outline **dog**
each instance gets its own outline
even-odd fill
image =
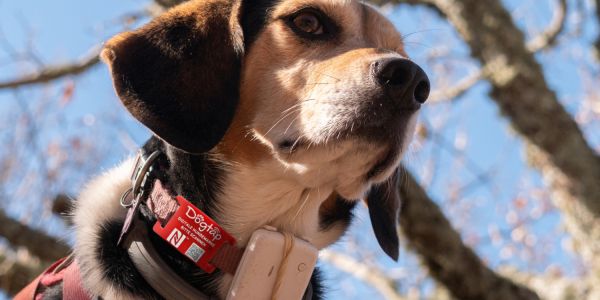
[[[362,199],[366,202],[376,238],[384,253],[397,260],[399,244],[396,228],[400,200],[397,192],[398,168],[402,156],[411,140],[419,108],[429,96],[429,81],[425,72],[408,58],[401,36],[392,24],[373,7],[359,1],[343,0],[193,0],[175,7],[138,29],[117,35],[105,44],[101,58],[109,66],[116,92],[126,109],[155,135],[143,147],[149,151],[160,151],[164,167],[162,182],[175,195],[183,196],[213,219],[235,238],[238,247],[244,247],[255,230],[266,224],[306,240],[320,250],[341,238],[351,222],[354,208]],[[91,181],[79,195],[74,212],[75,243],[74,256],[79,266],[83,286],[91,296],[106,299],[165,299],[141,276],[125,250],[117,245],[128,211],[119,204],[119,199],[130,186],[134,158],[128,160]],[[223,272],[206,273],[154,234],[149,234],[152,245],[172,270],[185,281],[209,297],[225,298],[232,276]],[[324,297],[316,269],[311,280],[314,300]],[[46,290],[48,298],[62,298],[60,288]],[[148,225],[156,220],[143,212],[140,217]]]

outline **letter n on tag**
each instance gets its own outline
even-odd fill
[[[181,231],[176,228],[174,228],[171,232],[171,234],[167,237],[167,241],[172,245],[177,248],[179,248],[183,242],[186,238],[186,237]]]

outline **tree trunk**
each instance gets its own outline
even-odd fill
[[[467,300],[471,299],[496,300],[512,299],[516,300],[527,299],[540,299],[535,293],[527,288],[497,274],[485,265],[470,248],[463,243],[459,234],[453,228],[440,209],[428,196],[408,171],[403,171],[405,178],[401,179],[400,192],[402,200],[400,215],[400,224],[403,234],[409,242],[409,246],[417,252],[433,277],[447,288],[455,298]]]
[[[8,216],[0,210],[0,235],[8,240],[13,247],[24,247],[32,254],[44,261],[55,261],[67,255],[70,251],[70,247],[61,241],[48,235],[44,232],[39,230],[33,229]]]
[[[593,264],[595,270],[600,270],[600,243],[591,241],[600,241],[600,159],[593,149],[588,145],[580,129],[558,100],[555,92],[550,89],[544,77],[541,67],[527,48],[523,32],[515,25],[509,13],[498,0],[393,0],[388,2],[432,5],[450,21],[470,47],[472,56],[482,63],[484,75],[492,86],[490,96],[526,143],[526,150],[529,162],[540,171],[545,181],[550,187],[554,204],[561,210],[566,227],[574,239],[577,249],[587,261]]]

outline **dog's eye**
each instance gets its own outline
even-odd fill
[[[314,35],[320,35],[324,33],[323,25],[321,23],[318,16],[311,12],[302,12],[294,17],[292,21],[295,27],[299,30],[306,33]]]
[[[336,23],[325,14],[319,10],[311,7],[307,7],[281,18],[293,32],[301,38],[309,40],[328,40],[335,37],[340,30]]]

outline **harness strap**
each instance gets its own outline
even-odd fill
[[[90,297],[86,291],[84,290],[78,265],[74,260],[66,269],[64,274],[63,283],[63,300],[90,300]]]
[[[14,300],[43,300],[43,293],[45,289],[52,287],[62,282],[63,286],[63,299],[68,300],[90,300],[91,298],[83,288],[79,268],[72,255],[61,259],[54,263],[39,276],[15,296]]]

